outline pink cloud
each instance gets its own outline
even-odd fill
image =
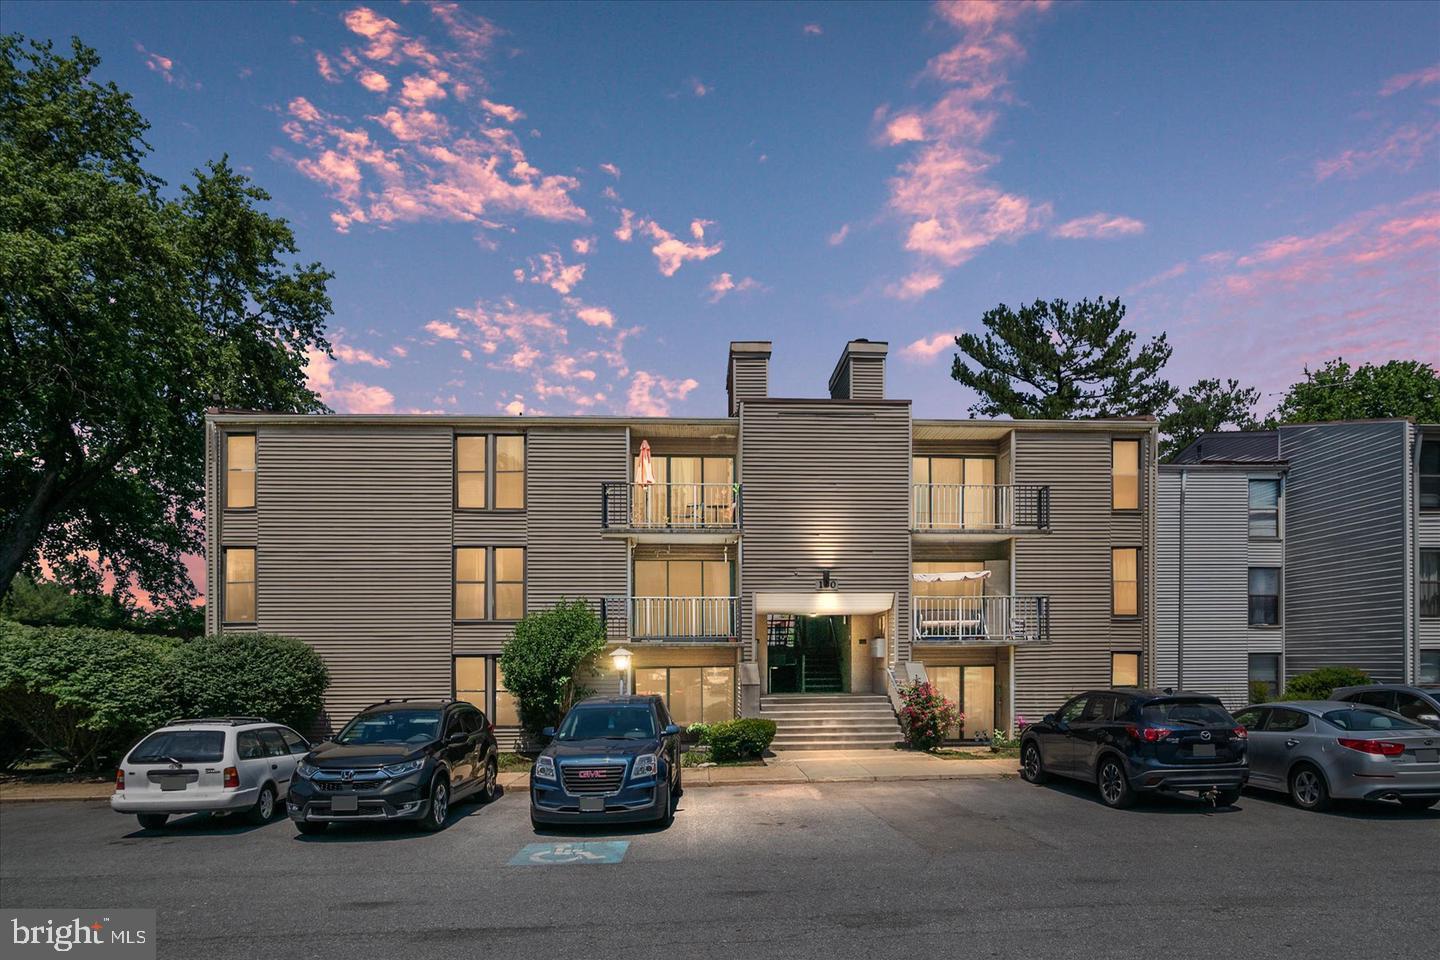
[[[1102,239],[1140,234],[1145,231],[1145,224],[1141,221],[1130,217],[1103,213],[1097,213],[1084,217],[1070,220],[1054,228],[1051,234],[1057,237],[1069,239]]]
[[[174,85],[182,89],[200,88],[201,84],[192,82],[176,72],[176,65],[173,59],[148,50],[138,42],[133,45],[137,52],[141,54],[148,69],[160,75],[165,83]]]
[[[621,211],[622,215],[621,225],[615,230],[615,236],[623,242],[629,242],[637,231],[655,241],[650,250],[656,258],[661,274],[667,277],[673,276],[687,260],[703,261],[719,254],[723,248],[723,243],[708,245],[703,243],[706,226],[711,225],[713,221],[698,219],[691,220],[690,230],[695,243],[688,243],[676,237],[653,220],[636,217],[632,211],[626,209]]]
[[[1407,73],[1393,76],[1388,79],[1378,92],[1380,96],[1389,96],[1412,87],[1421,87],[1440,83],[1440,63]]]
[[[375,70],[366,68],[360,73],[358,79],[361,85],[371,92],[378,93],[383,93],[389,90],[390,83],[387,77]]]
[[[1394,130],[1377,143],[1367,148],[1348,149],[1334,156],[1317,161],[1314,167],[1315,181],[1321,182],[1332,177],[1352,178],[1380,169],[1389,169],[1406,172],[1423,160],[1431,145],[1440,135],[1440,123],[1419,124],[1407,123]]]
[[[523,118],[525,114],[518,108],[486,99],[481,99],[478,104],[488,113],[508,123],[512,124]]]
[[[453,341],[461,339],[461,331],[457,326],[441,321],[430,321],[423,326],[426,331],[439,338]]]
[[[627,393],[626,412],[638,416],[666,416],[670,414],[671,402],[682,400],[699,385],[693,378],[674,379],[642,370],[634,373]]]
[[[1137,292],[1162,285],[1187,274],[1190,268],[1188,262],[1182,261],[1161,272],[1137,283],[1128,288],[1127,292]]]
[[[306,349],[306,361],[305,365],[306,383],[307,388],[316,393],[322,395],[334,385],[333,371],[335,366],[335,361],[324,352],[311,347]]]
[[[691,77],[688,82],[690,90],[695,97],[701,98],[712,92],[713,88],[707,85],[695,77]]]
[[[368,59],[387,61],[394,57],[396,49],[405,41],[396,22],[365,7],[359,7],[346,13],[343,19],[348,29],[368,40],[370,44],[362,51]]]
[[[922,363],[932,362],[942,354],[955,346],[955,332],[939,332],[927,338],[918,339],[903,347],[900,351],[900,355],[904,358],[913,362]]]
[[[576,310],[576,316],[588,326],[610,328],[614,327],[615,319],[612,312],[608,308],[593,306],[585,306]]]
[[[568,294],[582,281],[586,270],[586,264],[580,263],[567,265],[559,252],[548,252],[528,260],[531,272],[529,283],[547,285],[562,295]],[[517,279],[524,276],[524,272],[517,270]]]
[[[707,288],[710,294],[709,301],[714,304],[731,292],[745,292],[763,289],[763,285],[753,278],[748,276],[736,281],[729,272],[724,272],[713,278]]]
[[[365,364],[381,368],[390,368],[390,361],[363,349],[355,348],[340,342],[337,338],[332,338],[332,352],[336,359],[346,364]]]
[[[431,100],[443,99],[448,95],[441,83],[449,77],[443,71],[436,74],[428,75],[415,74],[403,78],[400,99],[404,102],[413,106],[423,106]]]
[[[403,358],[408,356],[408,349],[404,346],[396,343],[389,348],[391,353],[396,356]]]
[[[823,34],[823,29],[819,23],[807,23],[802,28],[802,33],[806,36],[819,36]]]
[[[317,70],[323,79],[329,83],[339,83],[343,81],[338,71],[324,52],[317,50],[314,55]]]
[[[403,109],[391,105],[384,114],[368,118],[378,123],[394,137],[398,140],[408,142],[425,139],[436,140],[445,138],[450,132],[449,124],[442,117],[431,111],[423,109]]]
[[[924,122],[921,117],[915,114],[903,114],[890,119],[885,128],[885,139],[888,144],[894,145],[906,142],[925,140]]]
[[[567,379],[579,379],[593,382],[597,377],[596,372],[592,369],[580,367],[581,361],[575,357],[566,355],[558,355],[550,364],[549,369],[556,374]]]
[[[621,171],[619,167],[612,163],[607,162],[599,164],[599,169],[604,172],[617,179],[621,178]]]
[[[838,246],[844,243],[852,229],[848,223],[842,225],[838,230],[827,236],[827,243],[831,246]]]
[[[574,252],[581,255],[587,255],[593,252],[596,247],[596,238],[592,236],[588,237],[578,237],[572,240],[571,246]]]
[[[904,300],[918,299],[940,288],[944,282],[944,276],[936,271],[920,270],[908,275],[896,283],[889,284],[886,289],[886,294],[892,298]]]
[[[614,236],[622,242],[628,242],[632,239],[636,225],[636,219],[633,211],[626,209],[621,209],[621,222],[614,232]]]
[[[388,390],[379,386],[360,383],[348,383],[331,391],[326,398],[338,412],[360,414],[378,414],[394,412],[395,396]]]

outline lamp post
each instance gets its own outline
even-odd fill
[[[633,654],[624,647],[617,647],[611,654],[612,663],[620,676],[620,692],[622,696],[627,694],[627,680]]]

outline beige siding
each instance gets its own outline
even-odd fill
[[[861,355],[851,357],[849,365],[849,398],[856,400],[880,400],[885,398],[885,360],[883,356],[871,356]]]
[[[205,485],[206,577],[202,587],[205,597],[205,630],[207,634],[219,633],[219,589],[218,585],[221,527],[218,493],[218,453],[221,434],[214,424],[206,422],[205,431],[204,456]]]
[[[768,393],[768,357],[739,355],[731,358],[731,404],[729,414],[734,417],[738,412],[740,402],[765,398]]]
[[[605,430],[570,430],[559,428],[533,428],[528,432],[527,457],[527,610],[543,609],[562,599],[594,599],[627,593],[627,550],[624,542],[601,538],[600,491],[602,481],[624,481],[628,474],[628,439],[624,428]]]

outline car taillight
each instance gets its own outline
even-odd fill
[[[1366,740],[1346,738],[1339,738],[1337,743],[1347,748],[1372,755],[1390,757],[1401,756],[1404,752],[1404,744],[1396,742],[1379,740]]]
[[[1248,739],[1248,730],[1243,726],[1236,726],[1232,731],[1233,737],[1237,739]]]
[[[115,780],[115,791],[119,792],[125,790],[125,775],[123,769],[119,769],[117,768]]]
[[[1126,728],[1130,735],[1136,739],[1146,742],[1159,742],[1175,731],[1171,728],[1161,727],[1146,727],[1142,728],[1132,725]]]
[[[240,785],[237,768],[232,766],[224,768],[224,780],[223,787],[226,789],[238,789]]]

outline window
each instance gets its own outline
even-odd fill
[[[455,605],[454,616],[456,620],[481,620],[487,618],[486,588],[487,584],[486,568],[487,550],[483,548],[456,548],[455,553]]]
[[[309,743],[301,736],[288,728],[280,727],[278,731],[287,748],[288,753],[302,755],[308,753],[310,749]]]
[[[691,527],[732,525],[735,519],[734,458],[655,454],[650,461],[655,483],[642,487],[632,501],[632,523],[636,526],[666,526]],[[640,473],[639,455],[634,458],[634,477],[638,480]]]
[[[455,442],[456,484],[456,506],[460,509],[484,509],[487,505],[487,483],[488,437],[483,436],[457,436]]]
[[[1114,652],[1112,656],[1111,687],[1139,687],[1139,675],[1140,655],[1136,653]]]
[[[524,616],[525,598],[524,594],[525,584],[525,548],[509,547],[498,547],[494,549],[495,559],[495,620],[517,620]]]
[[[1262,708],[1253,708],[1242,712],[1235,717],[1236,723],[1248,731],[1261,730],[1264,721],[1270,711]]]
[[[1425,717],[1434,718],[1440,711],[1436,707],[1420,697],[1410,693],[1397,692],[1395,711],[1410,720],[1423,723]]]
[[[1112,615],[1119,617],[1129,617],[1138,616],[1138,548],[1112,548]]]
[[[1101,695],[1092,695],[1088,700],[1087,705],[1080,717],[1078,722],[1107,722],[1113,719],[1119,702],[1117,697]]]
[[[1249,532],[1250,538],[1279,538],[1279,502],[1281,487],[1280,479],[1251,479],[1248,483]]]
[[[1419,682],[1423,684],[1440,684],[1440,650],[1422,650],[1420,656],[1420,671]]]
[[[1265,727],[1265,732],[1290,732],[1302,729],[1309,725],[1309,716],[1298,711],[1280,708],[1273,709]]]
[[[262,759],[267,755],[256,731],[246,731],[238,734],[236,747],[238,760],[245,760]]]
[[[518,620],[524,615],[525,597],[525,550],[520,547],[460,547],[455,553],[454,620]]]
[[[498,656],[494,658],[495,677],[495,708],[494,715],[496,724],[502,726],[518,726],[520,723],[517,703],[514,697],[505,686],[503,672],[500,665]]]
[[[1263,696],[1259,698],[1261,702],[1277,699],[1280,692],[1280,656],[1276,654],[1255,653],[1248,656],[1248,677],[1252,700],[1263,686]]]
[[[231,509],[246,509],[255,507],[256,439],[255,434],[227,434],[225,453],[225,507]]]
[[[636,668],[634,681],[635,693],[642,695],[658,695],[663,699],[674,722],[682,727],[697,722],[712,723],[733,718],[735,714],[735,672],[733,666],[681,667]]]
[[[257,732],[267,756],[272,757],[279,757],[288,756],[289,751],[277,728],[263,728]]]
[[[223,618],[225,623],[254,623],[256,618],[255,548],[227,548],[223,551],[224,565],[224,579]]]
[[[1062,722],[1068,723],[1076,721],[1084,711],[1088,699],[1085,695],[1068,702],[1061,710],[1057,719]]]
[[[634,566],[634,605],[632,629],[635,636],[730,637],[733,633],[731,598],[733,594],[731,563],[723,560],[636,560]]]
[[[1421,510],[1440,510],[1440,438],[1423,440],[1421,446],[1420,467],[1419,472],[1420,506]]]
[[[1418,592],[1419,608],[1419,616],[1427,618],[1440,618],[1440,550],[1424,549],[1419,552]]]
[[[488,658],[481,656],[460,656],[455,658],[454,691],[455,699],[469,702],[482,711],[490,711],[486,696],[488,687],[487,680]]]
[[[1139,509],[1140,485],[1140,441],[1134,439],[1112,440],[1112,510],[1132,510]]]
[[[1250,567],[1248,573],[1248,622],[1250,626],[1274,626],[1280,624],[1280,569],[1273,567]]]
[[[497,509],[525,509],[525,439],[523,435],[496,436],[495,489],[495,504]]]

